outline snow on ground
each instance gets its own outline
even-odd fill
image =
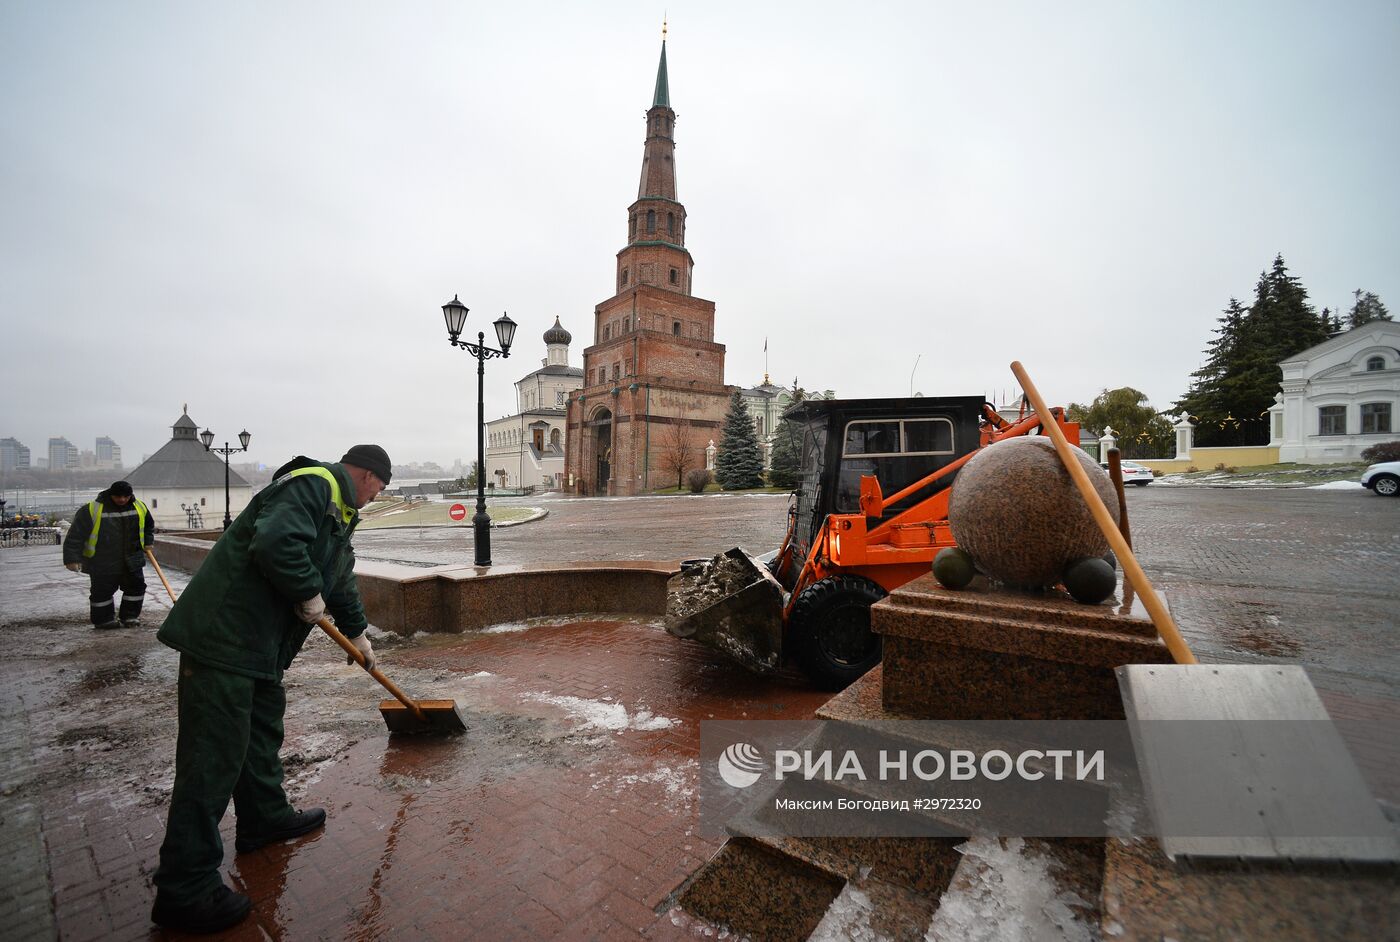
[[[694,797],[694,782],[698,774],[698,763],[694,760],[686,760],[675,767],[663,765],[643,772],[628,774],[590,773],[589,777],[595,779],[590,788],[595,791],[607,786],[615,789],[641,783],[661,785],[665,788],[668,799],[688,801]]]
[[[559,696],[533,692],[520,695],[524,700],[549,704],[561,708],[578,721],[580,729],[594,729],[620,732],[627,729],[650,731],[665,729],[678,725],[678,720],[652,714],[649,710],[641,709],[630,716],[624,706],[619,703],[568,696]]]
[[[482,629],[482,634],[502,634],[524,632],[533,626],[525,623],[501,623]]]
[[[888,938],[870,925],[870,918],[874,911],[874,905],[866,894],[848,882],[840,893],[831,903],[821,921],[809,937],[810,942],[884,942]]]
[[[1050,869],[1059,865],[1018,838],[976,837],[956,848],[964,857],[925,934],[926,942],[1039,942],[1043,940],[1063,940],[1067,942],[1093,942],[1097,935],[1092,925],[1080,918],[1080,913],[1092,907],[1072,892],[1058,890]]]
[[[1350,490],[1362,490],[1366,489],[1358,481],[1335,481],[1316,485],[1312,485],[1309,489]]]

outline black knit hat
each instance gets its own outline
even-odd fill
[[[341,464],[347,464],[362,468],[373,473],[387,485],[391,481],[392,471],[392,465],[386,450],[380,446],[372,444],[360,444],[351,447],[341,459]]]
[[[126,480],[119,480],[110,485],[109,492],[110,496],[127,497],[131,497],[135,495],[132,487]]]

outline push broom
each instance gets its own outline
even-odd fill
[[[467,729],[453,699],[414,700],[378,669],[367,669],[367,672],[397,699],[380,701],[379,708],[390,733],[416,733],[420,732],[459,733]],[[339,631],[328,617],[322,617],[316,624],[364,669],[366,665],[364,655]],[[146,546],[145,551],[173,603],[176,598],[151,549]]]

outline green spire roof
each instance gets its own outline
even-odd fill
[[[654,96],[653,107],[670,107],[666,57],[666,46],[664,38],[662,47],[656,82]]]

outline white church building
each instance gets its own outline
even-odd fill
[[[566,409],[569,394],[583,386],[583,370],[568,365],[568,347],[572,338],[556,317],[555,324],[542,335],[547,352],[541,367],[516,382],[516,413],[487,422],[485,459],[487,483],[498,487],[516,489],[533,486],[538,489],[560,489],[563,482]]]
[[[1361,451],[1373,444],[1400,439],[1395,417],[1400,405],[1400,322],[1374,321],[1335,336],[1280,363],[1282,370],[1281,389],[1271,410],[1271,446],[1279,447],[1279,461],[1313,464],[1359,461]]]

